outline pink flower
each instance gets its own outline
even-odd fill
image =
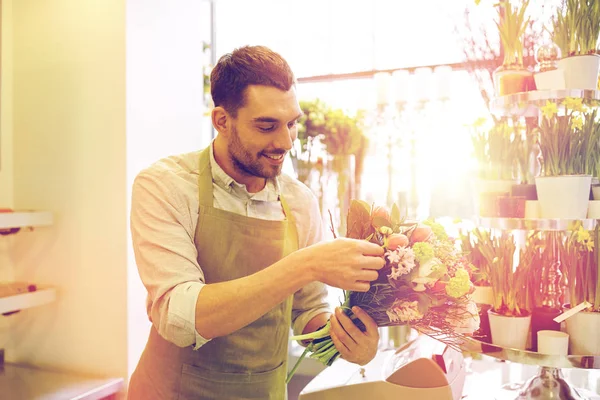
[[[388,317],[392,323],[403,322],[409,322],[419,320],[423,318],[423,314],[418,310],[418,301],[412,301],[400,300],[396,299],[389,310],[386,311]]]
[[[399,279],[403,275],[410,273],[415,266],[415,257],[414,253],[412,249],[408,247],[399,247],[392,251],[387,251],[385,254],[386,259],[391,263],[391,272],[388,276],[388,278],[393,279]]]

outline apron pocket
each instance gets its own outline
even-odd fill
[[[286,365],[283,361],[279,366],[269,371],[257,373],[230,373],[211,370],[183,363],[180,386],[179,400],[283,400],[286,396],[286,387],[285,383],[286,373]]]

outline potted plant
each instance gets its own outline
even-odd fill
[[[592,174],[595,173],[598,156],[598,130],[594,128],[596,112],[586,112],[581,98],[567,98],[559,104],[565,111],[559,115],[558,104],[549,101],[542,109],[543,117],[539,127],[540,141],[540,147],[542,154],[542,176],[536,177],[536,187],[540,204],[540,217],[545,218],[586,219]]]
[[[579,355],[600,355],[600,342],[596,334],[600,331],[600,289],[599,262],[600,252],[598,240],[600,226],[596,227],[595,231],[587,231],[580,225],[578,229],[573,231],[566,240],[561,256],[561,260],[565,265],[569,302],[565,309],[586,302],[590,304],[588,308],[566,319],[566,329],[569,334],[570,348],[570,354]]]
[[[513,186],[519,182],[515,178],[518,167],[517,151],[518,147],[515,132],[506,121],[496,119],[490,129],[486,127],[485,119],[478,119],[473,125],[472,141],[473,153],[477,166],[477,178],[475,186],[475,198],[476,210],[480,216],[489,217],[498,217],[497,206],[497,198],[510,195]]]
[[[597,88],[598,75],[600,70],[600,57],[597,50],[598,41],[600,36],[600,3],[596,0],[566,0],[562,8],[557,9],[557,16],[553,19],[554,41],[561,49],[562,57],[558,62],[559,69],[563,70],[566,89],[586,89],[593,90]]]
[[[514,267],[514,258],[516,250],[516,245],[513,237],[510,233],[505,232],[495,237],[490,236],[487,244],[481,247],[482,253],[489,266],[489,278],[494,298],[492,307],[488,312],[492,343],[499,346],[517,349],[525,349],[527,342],[531,320],[531,315],[520,301],[522,292],[526,289],[525,280],[528,271],[520,266]]]
[[[290,153],[292,164],[297,175],[298,180],[308,185],[311,172],[317,169],[317,165],[316,160],[319,156],[318,151],[314,151],[318,138],[325,133],[325,115],[327,108],[324,102],[319,99],[309,101],[300,101],[300,106],[303,113],[302,117],[299,119],[297,139]]]
[[[358,176],[362,171],[363,160],[368,141],[364,131],[364,113],[358,112],[353,117],[340,109],[327,108],[324,118],[324,130],[321,139],[325,150],[331,157],[329,164],[337,181],[339,218],[338,223],[340,234],[344,234],[346,227],[346,221],[345,216],[348,212],[351,200],[355,197],[356,189],[355,185],[358,165]]]
[[[493,77],[495,92],[499,96],[528,91],[533,84],[533,74],[523,64],[523,38],[529,19],[525,17],[525,13],[529,4],[529,0],[524,0],[520,6],[513,7],[509,0],[501,0],[498,5],[498,13],[499,19],[496,23],[499,32],[504,54],[502,65],[494,71]]]
[[[552,275],[548,269],[556,264],[558,254],[554,254],[553,247],[554,233],[549,233],[537,231],[530,231],[525,238],[525,245],[521,248],[519,256],[519,267],[523,272],[522,276],[524,289],[519,294],[518,301],[526,309],[531,311],[531,346],[533,351],[537,351],[537,332],[541,330],[560,330],[560,324],[553,319],[561,313],[561,304],[553,304],[547,300],[547,287],[561,283],[552,281],[560,274]]]

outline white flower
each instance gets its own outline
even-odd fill
[[[418,272],[418,276],[411,281],[414,285],[413,290],[418,292],[425,291],[427,284],[432,285],[439,279],[434,278],[430,278],[429,275],[437,270],[441,266],[441,262],[438,258],[433,258],[424,263],[419,264]]]

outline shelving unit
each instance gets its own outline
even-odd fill
[[[100,378],[47,370],[33,366],[4,362],[4,352],[0,348],[0,399],[21,400],[39,399],[50,400],[97,400],[110,398],[121,390],[124,384],[124,378]],[[57,292],[55,288],[39,287],[34,291],[0,297],[0,315],[14,312],[51,303],[57,299]],[[54,223],[53,213],[45,211],[18,211],[0,213],[0,231],[8,231],[15,234],[20,228],[50,226]]]
[[[600,102],[600,90],[564,89],[566,90],[538,90],[497,97],[491,100],[490,105],[491,111],[497,115],[512,116],[537,117],[539,114],[539,107],[544,106],[547,101],[559,101],[570,97],[583,99],[584,104],[592,106]]]
[[[598,220],[592,219],[585,219],[581,220],[575,219],[536,219],[514,218],[488,218],[480,217],[475,221],[478,226],[488,229],[513,230],[532,230],[555,231],[566,231],[576,229],[580,225],[586,230],[593,230],[595,227]]]
[[[53,216],[51,212],[43,211],[18,211],[16,212],[8,212],[0,213],[0,229],[5,229],[29,227],[48,226],[53,224]]]
[[[24,365],[6,363],[0,365],[0,399],[21,400],[41,399],[48,400],[95,400],[104,399],[119,392],[124,383],[122,378],[108,378],[104,379],[44,370]]]
[[[0,297],[0,314],[4,314],[50,303],[56,300],[56,290],[53,288],[44,288],[31,292],[23,293],[6,297]]]

